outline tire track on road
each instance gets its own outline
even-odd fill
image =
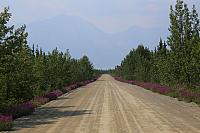
[[[118,120],[115,121],[117,124],[118,129],[120,127],[121,130],[118,132],[123,133],[130,133],[132,132],[131,127],[131,126],[128,121],[129,118],[127,116],[122,104],[123,104],[121,100],[117,95],[116,89],[110,81],[109,83],[111,87],[109,87],[113,89],[111,89],[112,95],[112,96],[115,102],[114,101],[115,105],[115,109],[116,108],[119,110],[112,112],[117,115],[114,116],[117,117]],[[119,121],[120,123],[120,124],[118,123]]]
[[[140,125],[135,117],[132,113],[129,108],[127,108],[128,103],[126,103],[124,99],[123,99],[119,93],[121,93],[118,90],[116,85],[112,82],[110,82],[111,86],[114,86],[112,87],[116,89],[113,89],[116,99],[118,99],[118,104],[119,102],[123,111],[124,117],[125,120],[126,118],[127,127],[129,127],[129,128],[128,132],[131,133],[133,132],[136,133],[134,132],[139,133],[143,133],[143,131]]]
[[[85,109],[90,110],[92,111],[90,115],[84,115],[82,120],[80,121],[80,125],[79,123],[77,130],[76,128],[76,131],[73,132],[77,133],[81,133],[88,132],[90,129],[91,131],[91,128],[96,126],[97,125],[99,124],[97,124],[91,123],[92,120],[90,120],[94,117],[98,117],[96,116],[96,112],[94,111],[98,110],[95,108],[97,108],[97,104],[99,104],[101,93],[102,95],[103,90],[102,89],[101,90],[97,84],[96,87],[97,89],[98,87],[99,89],[92,90],[97,93],[90,99],[87,101],[90,101],[90,104],[88,106],[84,107]],[[93,124],[93,126],[91,127],[91,124]],[[98,122],[96,121],[95,121],[96,123]]]
[[[110,89],[108,87],[108,82],[105,83],[103,98],[103,102],[104,100],[102,107],[102,113],[100,119],[100,126],[98,131],[100,132],[98,133],[107,133],[107,132],[111,133],[113,132],[111,128],[112,126],[111,127],[112,121],[112,113],[110,107],[111,106],[110,103],[111,99],[110,94]]]

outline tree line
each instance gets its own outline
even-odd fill
[[[93,66],[89,60],[88,56],[84,56],[80,59],[75,59],[70,56],[69,50],[66,50],[66,52],[60,52],[57,48],[52,51],[47,53],[37,46],[34,45],[30,47],[27,43],[27,38],[28,34],[26,31],[26,27],[25,25],[19,28],[15,29],[15,27],[8,24],[11,17],[11,13],[10,13],[8,8],[5,8],[0,14],[0,108],[10,105],[10,104],[22,102],[29,100],[37,96],[39,96],[54,89],[59,89],[66,85],[72,84],[78,82],[91,79],[95,77],[98,72],[94,70]]]
[[[132,49],[128,55],[124,59],[121,63],[121,65],[117,66],[112,72],[113,75],[122,77],[129,80],[137,80],[143,82],[152,82],[170,86],[175,87],[185,87],[194,89],[195,88],[200,88],[200,34],[199,36],[200,27],[198,15],[195,4],[190,11],[188,7],[182,0],[177,0],[175,7],[171,6],[170,9],[170,24],[169,28],[170,34],[165,42],[161,38],[158,45],[154,50],[150,50],[142,45],[139,45],[136,49]]]

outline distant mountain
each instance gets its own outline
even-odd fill
[[[132,44],[136,45],[143,44],[151,49],[155,49],[153,48],[157,45],[160,38],[166,39],[166,36],[168,36],[167,27],[166,29],[158,28],[144,28],[132,27],[127,30],[119,33],[117,33],[115,34],[113,40],[115,37],[115,39],[119,44],[123,44],[128,47],[131,47],[131,43]]]
[[[52,50],[56,47],[64,52],[67,49],[69,49],[72,56],[78,58],[84,55],[88,55],[91,60],[96,68],[110,68],[120,63],[124,56],[128,53],[130,49],[135,48],[139,44],[143,43],[145,44],[149,44],[150,48],[153,48],[157,43],[161,35],[166,32],[162,29],[151,29],[145,30],[147,29],[137,28],[133,27],[126,31],[114,34],[109,34],[104,32],[100,30],[95,26],[87,21],[82,19],[78,17],[70,16],[60,16],[53,18],[39,22],[33,23],[27,26],[27,30],[29,33],[29,44],[37,44],[41,47],[46,51]]]

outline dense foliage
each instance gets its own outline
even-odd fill
[[[65,53],[59,52],[57,48],[52,51],[53,52],[46,53],[40,48],[37,46],[30,47],[27,43],[27,38],[28,34],[25,30],[26,28],[25,26],[15,29],[14,26],[9,26],[8,22],[9,22],[11,15],[8,8],[5,8],[3,12],[0,13],[0,114],[5,111],[9,107],[14,105],[16,109],[14,110],[17,118],[19,114],[15,111],[19,108],[27,111],[24,112],[30,111],[26,109],[29,108],[30,103],[25,101],[30,101],[32,98],[36,105],[38,101],[47,101],[44,97],[36,99],[35,97],[43,96],[45,95],[49,98],[56,99],[54,98],[62,93],[55,89],[61,89],[65,86],[92,79],[95,77],[96,71],[94,71],[93,67],[87,56],[83,56],[81,59],[77,59],[71,58],[68,49]],[[17,105],[22,102],[24,104]]]
[[[159,44],[155,50],[151,51],[147,48],[140,44],[136,49],[131,50],[130,52],[122,62],[121,65],[116,67],[111,73],[115,76],[121,77],[124,79],[131,80],[135,80],[141,82],[151,82],[169,86],[175,89],[186,89],[190,92],[195,92],[200,90],[200,38],[199,34],[200,28],[199,20],[197,12],[195,6],[190,11],[185,3],[181,0],[177,0],[177,5],[176,3],[175,10],[171,5],[170,18],[170,26],[169,28],[170,34],[165,43],[161,38]]]

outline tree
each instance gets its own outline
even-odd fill
[[[199,39],[199,22],[198,15],[194,6],[191,13],[188,8],[186,4],[184,4],[182,0],[177,0],[177,2],[175,10],[171,7],[170,19],[171,24],[170,29],[169,28],[171,34],[168,38],[168,46],[169,44],[171,51],[170,50],[171,71],[173,76],[173,80],[180,84],[185,84],[190,85],[194,80],[194,79],[193,75],[195,70],[191,63],[192,59],[192,49],[198,45]]]
[[[26,25],[19,27],[21,28],[14,29],[14,26],[9,27],[7,24],[11,16],[8,8],[5,8],[3,12],[0,15],[0,113],[4,112],[6,107],[12,104],[23,102],[31,99],[34,97],[43,95],[48,92],[55,89],[61,89],[66,84],[70,84],[75,83],[81,81],[92,79],[94,75],[94,70],[92,65],[87,56],[85,56],[79,60],[70,57],[69,50],[64,53],[59,51],[57,48],[47,54],[40,48],[33,46],[31,49],[27,43],[27,38],[28,34],[26,31]]]

